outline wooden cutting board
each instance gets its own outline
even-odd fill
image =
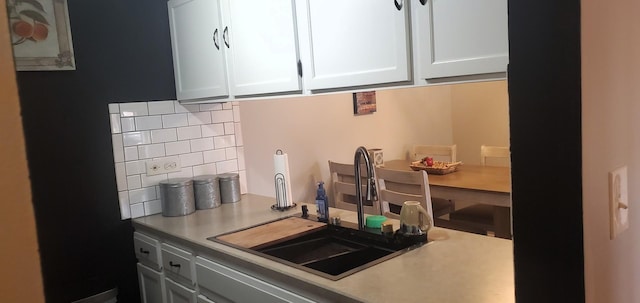
[[[318,222],[296,217],[291,217],[246,229],[216,237],[216,239],[241,247],[253,249],[258,249],[265,246],[285,241],[311,232],[325,227],[327,223]]]

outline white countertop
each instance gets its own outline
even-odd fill
[[[206,239],[210,237],[255,225],[301,212],[300,204],[294,209],[282,212],[271,210],[270,206],[276,202],[274,198],[246,194],[239,203],[224,204],[217,208],[206,210],[199,210],[192,214],[180,217],[164,217],[160,214],[132,220],[134,227],[147,228],[191,243],[204,248],[255,264],[261,267],[332,291],[365,302],[443,302],[504,303],[515,302],[513,255],[513,246],[510,240],[489,237],[439,228],[432,228],[428,234],[430,242],[423,246],[353,274],[337,281],[332,281],[310,273],[218,243]],[[357,222],[356,212],[330,208],[330,216],[340,216],[342,221]],[[309,204],[309,211],[314,214],[315,206]],[[394,220],[394,229],[398,229],[398,222]]]

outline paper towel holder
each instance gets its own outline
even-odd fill
[[[292,197],[287,197],[287,183],[285,182],[285,178],[283,174],[277,173],[274,177],[275,190],[276,194],[276,201],[282,201]],[[277,203],[271,206],[271,210],[275,210],[284,211],[295,207],[298,205],[292,201],[292,204],[287,206],[277,206],[281,203]],[[276,155],[282,155],[285,153],[280,149],[276,149]]]

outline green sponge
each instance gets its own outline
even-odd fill
[[[383,222],[384,222],[388,219],[384,216],[380,215],[373,215],[371,216],[367,216],[365,222],[366,227],[369,228],[381,228]]]

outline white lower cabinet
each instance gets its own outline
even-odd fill
[[[217,303],[209,299],[208,298],[201,295],[198,295],[197,300],[198,303]]]
[[[166,290],[166,303],[197,303],[197,298],[196,291],[188,288],[168,278],[165,278]]]
[[[167,302],[165,296],[165,278],[164,273],[156,271],[142,264],[138,263],[137,265],[138,273],[138,277],[142,303],[163,303]]]
[[[308,299],[266,282],[245,274],[213,261],[198,256],[196,259],[196,273],[200,294],[217,303],[226,302],[261,302],[265,303],[276,302],[315,302]]]

